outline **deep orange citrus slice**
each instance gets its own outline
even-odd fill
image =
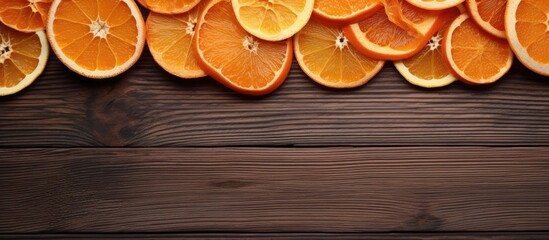
[[[382,7],[381,1],[377,0],[349,0],[343,3],[339,0],[315,0],[313,15],[316,18],[322,21],[326,21],[328,23],[340,24],[345,25],[354,23],[364,19],[374,13]]]
[[[138,0],[139,3],[150,10],[154,12],[165,14],[177,14],[184,13],[190,10],[198,4],[201,0]],[[208,0],[203,0],[206,1]]]
[[[130,68],[139,58],[145,45],[146,34],[145,25],[140,10],[133,0],[99,0],[95,1],[83,0],[54,0],[49,15],[47,28],[48,38],[53,49],[59,59],[68,67],[77,73],[90,78],[106,78],[118,75]]]
[[[475,85],[492,83],[500,79],[504,74],[508,72],[512,64],[513,59],[513,55],[508,43],[503,39],[495,37],[483,30],[465,13],[454,20],[445,33],[442,48],[444,59],[454,75],[464,82]]]
[[[504,18],[507,0],[466,0],[466,5],[469,11],[469,14],[478,25],[483,29],[493,35],[502,38],[506,37],[505,33]]]
[[[0,0],[0,21],[7,26],[19,31],[28,32],[33,32],[45,29],[47,16],[52,0]]]
[[[350,45],[342,29],[336,26],[324,25],[312,19],[294,38],[295,56],[302,70],[311,78],[318,83],[328,87],[339,88],[351,88],[360,86],[364,84],[374,77],[383,67],[385,61],[375,60],[363,55]]]
[[[192,47],[194,34],[199,12],[205,7],[206,0],[186,13],[174,15],[167,15],[151,12],[147,19],[147,42],[151,53],[155,61],[166,71],[176,76],[183,78],[196,78],[206,76],[206,73],[199,67],[195,57],[194,48]]]
[[[0,23],[0,96],[10,95],[20,91],[31,84],[44,70],[48,57],[49,49],[45,32],[41,31],[30,33],[19,32],[7,27]]]
[[[293,55],[291,39],[275,42],[265,41],[252,36],[240,26],[233,11],[230,0],[211,0],[200,15],[195,33],[194,45],[199,65],[209,75],[224,85],[238,92],[251,95],[262,95],[270,93],[279,87],[285,79],[290,69]]]
[[[399,6],[387,6],[383,9],[379,10],[371,16],[360,22],[344,27],[345,33],[351,44],[358,50],[364,54],[372,58],[391,60],[399,60],[411,57],[422,49],[434,33],[440,29],[445,21],[445,16],[443,12],[422,10],[402,0],[398,0]]]
[[[505,15],[505,24],[507,39],[513,51],[517,57],[526,67],[539,74],[549,76],[549,1],[545,0],[508,0],[507,9]]]

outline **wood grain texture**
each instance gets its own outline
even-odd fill
[[[453,148],[343,148],[307,149],[267,148],[115,149],[0,149],[0,232],[155,232],[232,231],[255,232],[355,232],[390,231],[549,231],[549,147],[493,148],[458,147]]]
[[[32,86],[17,95],[0,99],[0,147],[92,147],[97,146],[166,147],[221,146],[416,146],[421,145],[458,146],[536,146],[549,144],[549,79],[530,72],[517,61],[509,74],[498,83],[487,87],[473,87],[458,83],[440,90],[427,90],[413,87],[400,77],[390,62],[381,73],[367,85],[354,90],[340,91],[320,87],[304,75],[295,62],[285,84],[275,94],[260,98],[246,97],[230,91],[211,79],[187,80],[178,79],[162,71],[146,49],[138,64],[124,74],[114,79],[96,81],[85,79],[71,72],[52,56],[45,72]]]
[[[263,233],[259,234],[253,233],[229,233],[199,234],[195,233],[187,234],[52,234],[0,235],[0,239],[48,239],[65,240],[88,239],[101,239],[105,240],[118,239],[133,239],[146,240],[163,239],[170,240],[175,239],[234,240],[262,239],[285,240],[326,240],[330,239],[345,240],[376,239],[374,240],[547,240],[549,237],[549,233],[545,232],[503,232],[493,233],[487,232],[485,233],[361,233],[357,234],[353,233],[349,234],[341,233],[337,234],[294,233]]]

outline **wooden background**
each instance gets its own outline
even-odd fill
[[[273,94],[265,97],[248,97],[232,92],[211,79],[181,80],[166,73],[154,62],[146,48],[140,61],[125,74],[110,80],[87,80],[69,71],[52,55],[45,72],[32,86],[18,94],[0,99],[0,239],[91,239],[99,237],[133,239],[334,239],[549,239],[549,78],[531,73],[517,61],[508,75],[492,86],[476,87],[456,83],[443,89],[429,90],[414,87],[401,78],[389,61],[378,76],[365,86],[351,90],[334,90],[321,87],[305,76],[295,62],[285,84]]]

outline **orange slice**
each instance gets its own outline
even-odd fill
[[[335,88],[352,88],[360,86],[364,84],[374,77],[383,67],[385,61],[374,60],[359,53],[355,48],[350,45],[341,28],[335,26],[323,25],[313,20],[311,20],[299,33],[294,36],[294,48],[296,58],[302,70],[311,78],[318,83],[325,86]]]
[[[154,12],[165,14],[177,14],[184,13],[190,10],[198,4],[201,0],[138,0],[139,3],[150,10]]]
[[[151,12],[147,19],[147,42],[151,53],[155,61],[166,71],[176,76],[183,78],[196,78],[206,76],[206,73],[199,67],[195,57],[194,49],[192,46],[195,27],[198,17],[199,12],[204,8],[205,1],[186,13],[174,15],[167,15]]]
[[[465,11],[459,4],[459,9],[456,7],[449,10],[447,22],[429,41],[425,47],[417,54],[410,58],[394,62],[395,67],[404,78],[413,85],[426,88],[436,88],[446,86],[457,80],[457,79],[451,72],[444,62],[441,50],[442,41],[444,32],[455,18],[460,15],[460,10]]]
[[[44,31],[40,31],[33,33],[27,33],[19,32],[7,27],[0,23],[0,96],[10,95],[18,92],[28,86],[43,72],[48,58],[49,50],[46,35]]]
[[[140,57],[145,43],[145,25],[138,7],[133,0],[100,0],[96,1],[82,0],[54,0],[49,15],[47,28],[48,38],[53,49],[59,59],[69,68],[77,73],[90,78],[106,78],[118,75],[130,68]]]
[[[497,37],[504,38],[506,37],[505,32],[504,17],[506,6],[508,0],[466,0],[466,5],[469,11],[469,14],[480,27],[491,34]]]
[[[291,37],[305,26],[311,16],[314,5],[314,0],[232,0],[232,5],[237,19],[241,26],[248,32],[254,36],[261,39],[271,41],[280,41]]]
[[[467,14],[462,14],[453,21],[445,33],[442,47],[442,51],[445,61],[453,72],[454,75],[464,82],[475,85],[492,83],[498,80],[510,69],[513,59],[513,54],[507,42],[503,39],[495,37],[481,29]]]
[[[0,21],[7,26],[19,31],[28,32],[33,32],[45,29],[47,16],[52,0],[0,0]]]
[[[507,9],[505,15],[505,24],[507,39],[513,51],[517,57],[526,67],[539,74],[549,76],[549,1],[545,0],[508,0]]]
[[[357,50],[370,57],[379,59],[394,60],[399,60],[408,58],[419,52],[425,45],[433,34],[442,26],[445,21],[445,17],[443,13],[436,11],[429,11],[417,8],[409,4],[403,0],[398,0],[398,6],[389,6],[379,10],[371,16],[360,22],[344,27],[344,31],[349,41]],[[400,13],[393,11],[399,11]]]
[[[381,8],[383,6],[379,0],[349,0],[345,3],[343,3],[339,0],[315,0],[313,15],[316,18],[322,21],[326,21],[326,22],[345,25],[354,23],[359,21],[371,15]]]
[[[464,2],[464,0],[407,0],[409,3],[419,8],[425,9],[428,10],[439,10],[451,8],[456,6]]]
[[[198,63],[205,72],[224,85],[238,92],[251,95],[262,95],[270,93],[279,87],[285,79],[290,69],[292,60],[292,40],[288,40],[276,42],[265,41],[254,37],[244,30],[239,24],[232,9],[230,0],[211,0],[200,15],[195,33],[194,45]]]

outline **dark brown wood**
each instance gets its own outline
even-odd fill
[[[0,232],[151,232],[170,231],[317,232],[420,231],[549,231],[549,147],[494,148],[459,147],[455,148],[305,148],[295,149],[279,148],[103,149],[0,149]]]
[[[93,239],[101,239],[105,240],[116,239],[138,239],[142,240],[165,239],[169,240],[174,239],[201,239],[224,240],[264,239],[283,240],[327,240],[331,239],[344,240],[374,239],[379,240],[519,240],[547,240],[549,237],[549,233],[545,232],[504,232],[492,233],[488,232],[486,233],[380,233],[340,234],[326,233],[275,233],[263,233],[259,234],[251,233],[234,233],[200,234],[193,233],[187,234],[51,234],[17,235],[0,235],[0,239],[54,239],[58,240]]]
[[[139,147],[162,146],[180,147],[205,146],[413,146],[421,145],[500,146],[536,146],[549,144],[549,79],[532,73],[517,62],[509,74],[498,83],[487,87],[470,87],[459,82],[440,90],[427,90],[414,87],[401,78],[390,62],[376,78],[363,87],[354,90],[340,91],[323,88],[305,76],[295,63],[285,84],[275,94],[260,98],[242,96],[227,89],[208,78],[196,80],[182,80],[162,72],[146,50],[137,65],[121,76],[114,79],[104,80],[85,79],[71,72],[52,56],[45,72],[31,87],[14,96],[0,99],[0,147],[41,147],[124,146]]]

